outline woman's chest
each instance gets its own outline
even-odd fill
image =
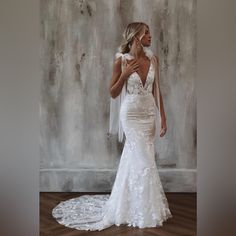
[[[152,92],[152,88],[154,81],[154,71],[151,67],[148,73],[144,84],[139,75],[137,72],[132,73],[127,80],[127,89],[129,93],[133,93],[140,94],[148,92]]]

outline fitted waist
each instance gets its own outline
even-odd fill
[[[150,93],[145,95],[135,94],[127,94],[121,106],[121,115],[122,113],[125,118],[128,115],[134,117],[132,116],[138,117],[149,116],[153,116],[155,113],[155,102],[152,93]]]
[[[143,97],[144,96],[148,97],[149,95],[149,97],[154,95],[153,94],[149,92],[150,93],[137,93],[139,94],[133,93],[126,93],[126,96],[134,97],[141,96]]]
[[[146,94],[126,94],[125,99],[126,102],[131,103],[140,104],[142,106],[151,106],[155,104],[155,101],[152,93],[148,93]]]

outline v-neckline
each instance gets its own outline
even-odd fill
[[[148,77],[150,71],[151,65],[151,61],[150,59],[150,64],[148,70],[145,81],[144,80],[144,85],[143,82],[139,74],[135,71],[135,72],[138,76],[142,85],[143,89],[145,87]]]
[[[150,58],[149,60],[150,62],[148,70],[145,81],[144,80],[144,85],[143,82],[139,74],[135,71],[136,72],[133,72],[137,74],[139,79],[141,83],[143,88],[145,87],[148,77],[150,71],[151,65],[152,63]],[[127,53],[131,58],[132,59],[135,57],[130,54],[130,53]]]

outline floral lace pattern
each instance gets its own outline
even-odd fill
[[[123,224],[125,225],[142,228],[149,227],[158,227],[163,225],[163,222],[172,217],[166,197],[160,179],[155,160],[154,142],[156,129],[155,118],[155,102],[152,93],[152,89],[154,78],[154,72],[151,64],[144,87],[138,74],[134,73],[128,78],[127,85],[127,94],[120,108],[120,118],[126,139],[111,194],[85,195],[62,202],[55,207],[52,212],[53,217],[61,224],[71,228],[90,231],[101,230],[105,229],[113,225],[119,226]]]
[[[130,94],[136,94],[145,95],[149,93],[152,93],[154,77],[154,69],[152,64],[151,62],[150,66],[146,80],[144,86],[137,72],[134,73],[129,76],[127,83],[127,93]]]

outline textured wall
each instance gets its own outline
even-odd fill
[[[196,69],[196,0],[190,0],[50,0],[41,0],[40,8],[42,45],[41,56],[42,76],[40,110],[40,150],[41,154],[40,167],[40,191],[111,191],[123,146],[119,144],[116,137],[108,137],[107,133],[109,122],[109,82],[111,78],[115,52],[121,41],[123,31],[126,25],[133,21],[145,21],[150,27],[152,38],[152,49],[159,56],[161,64],[161,87],[166,110],[168,131],[165,136],[155,141],[159,149],[156,158],[161,178],[166,191],[196,191],[196,102],[194,81]]]

